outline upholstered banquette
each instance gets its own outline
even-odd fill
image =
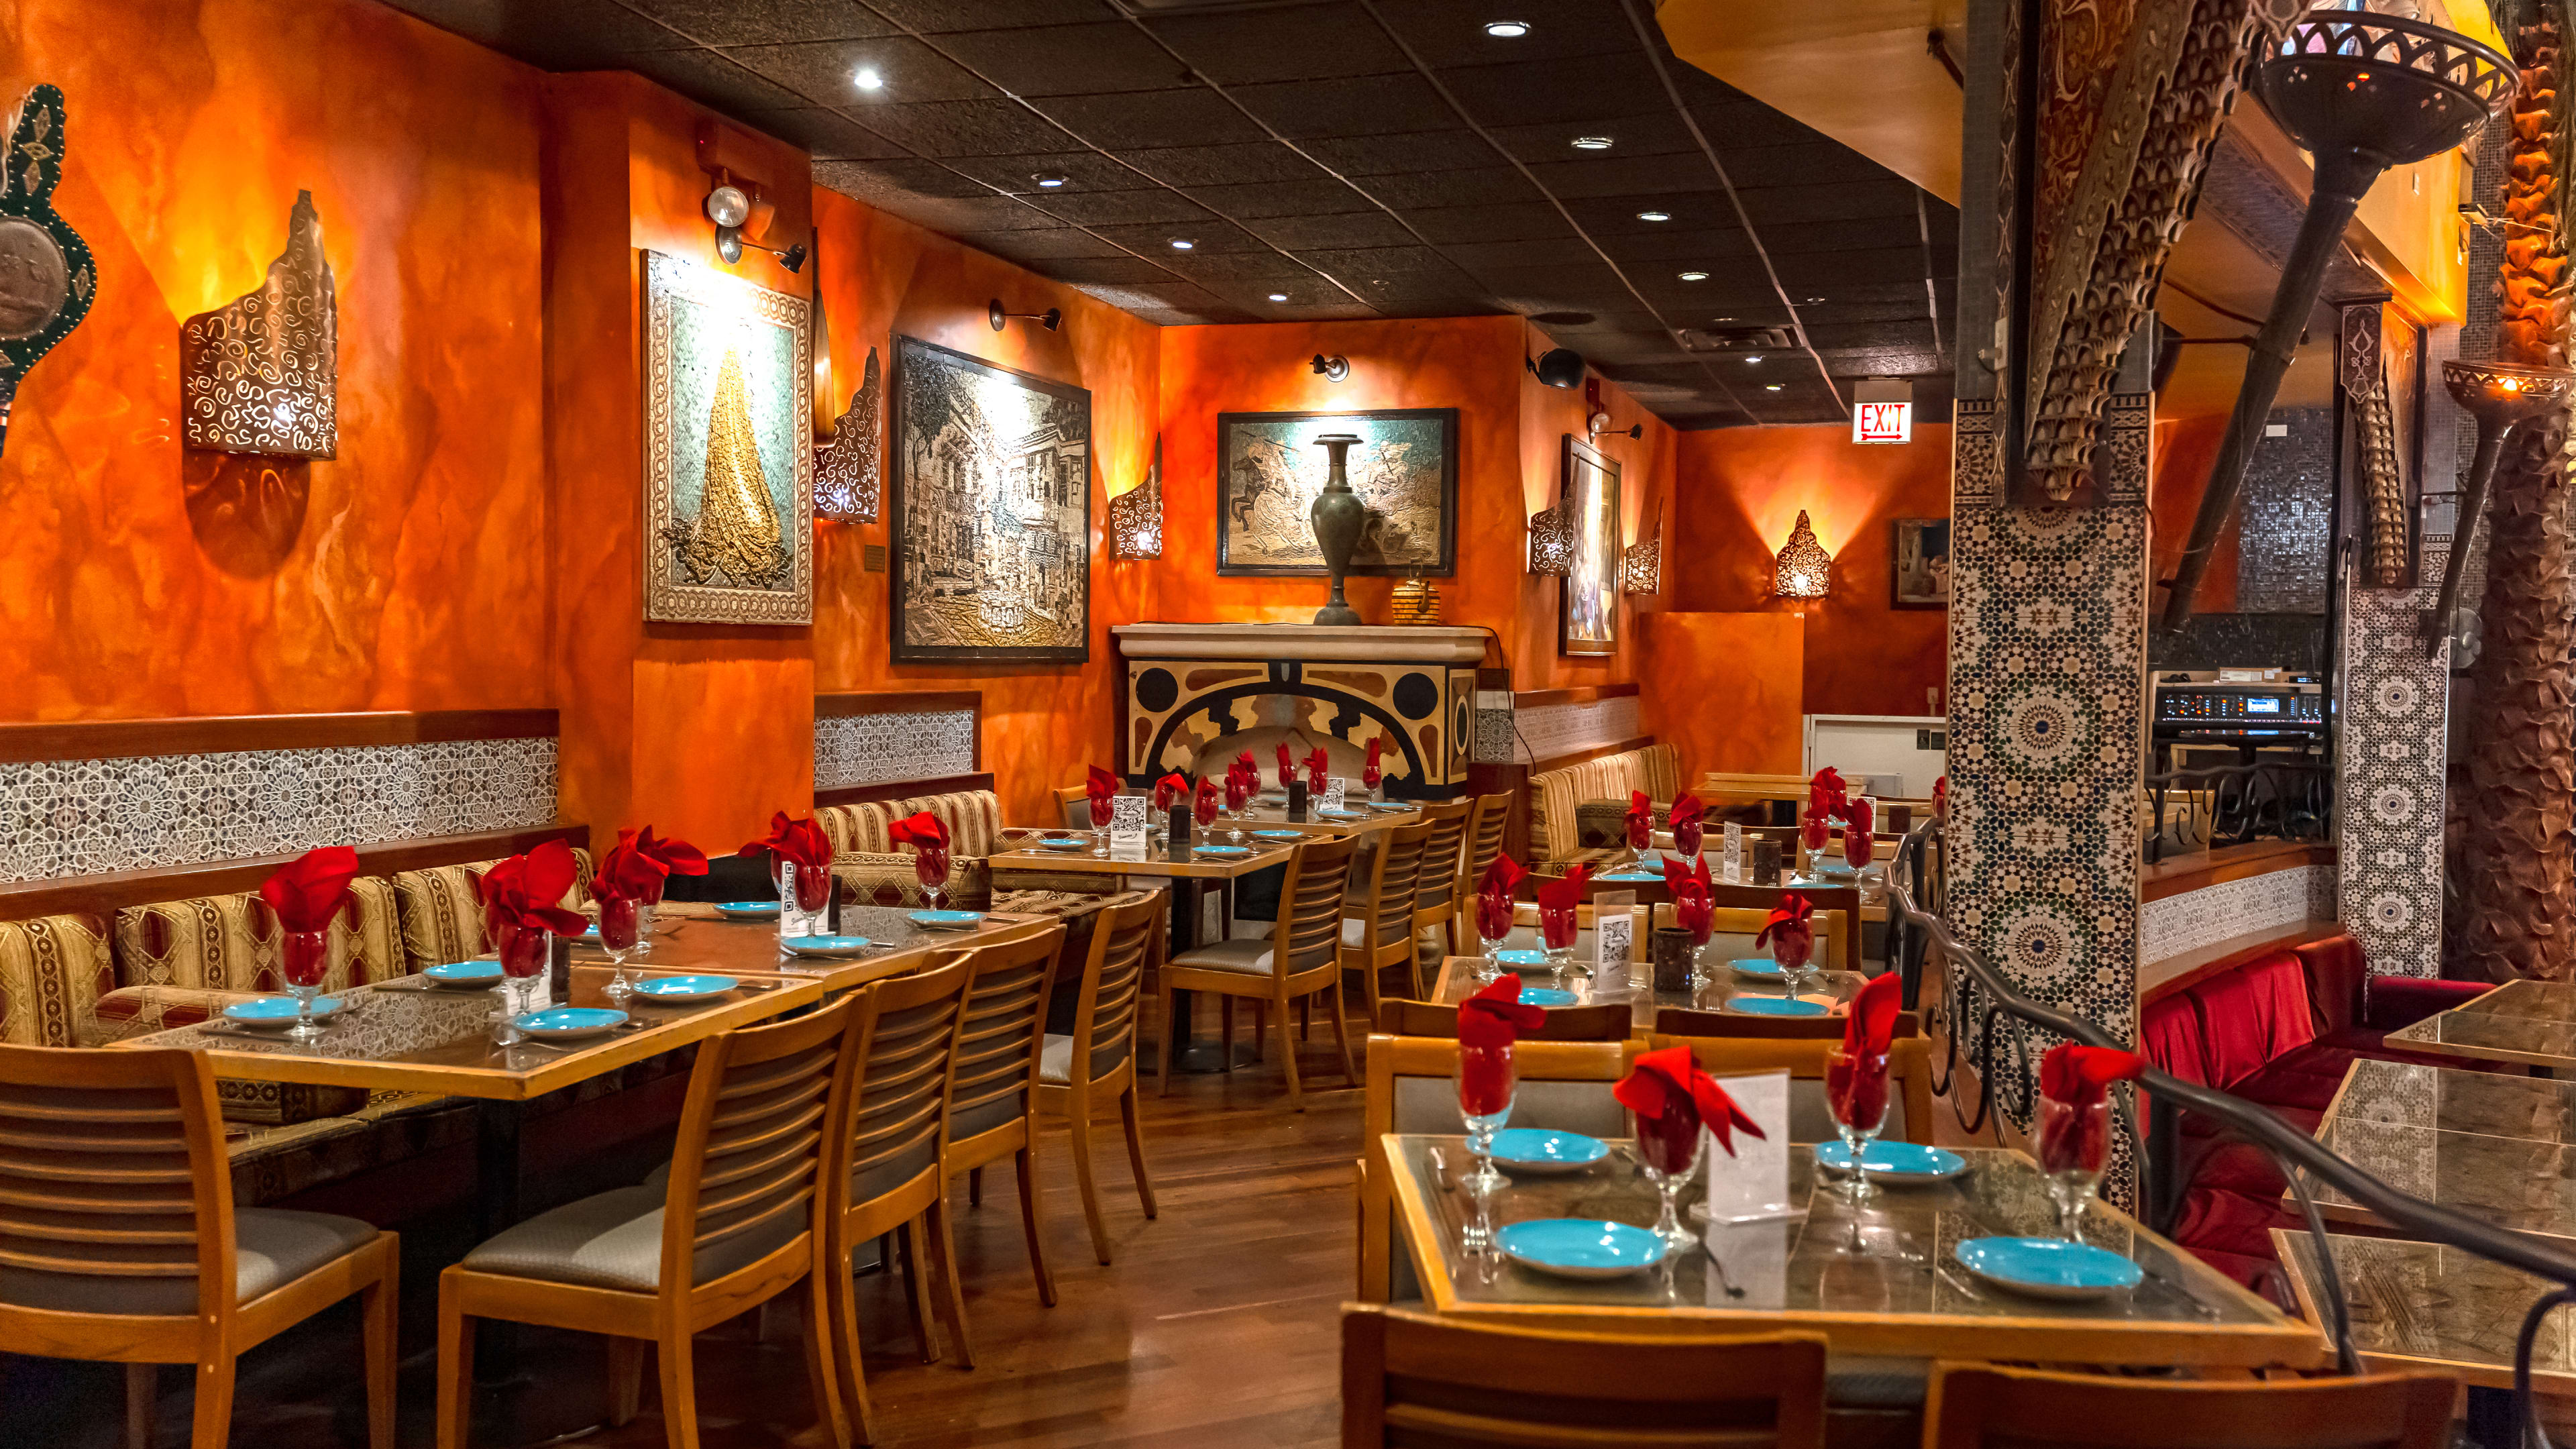
[[[1682,790],[1680,759],[1674,745],[1658,743],[1533,774],[1529,780],[1529,847],[1532,860],[1569,860],[1582,858],[1581,808],[1588,802],[1616,801],[1623,812],[1634,791],[1644,791],[1658,807],[1659,817]]]
[[[1057,873],[1007,873],[998,881],[986,858],[1040,832],[1002,826],[999,797],[991,790],[970,790],[817,807],[816,817],[835,847],[834,870],[844,901],[910,908],[927,904],[910,851],[895,846],[888,831],[892,822],[925,812],[941,820],[950,833],[951,868],[946,890],[948,905],[956,909],[1018,911],[1066,916],[1091,912],[1117,890],[1116,877]]]

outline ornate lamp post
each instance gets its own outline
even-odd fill
[[[2429,630],[2428,653],[2437,652],[2450,633],[2470,545],[2505,443],[2517,424],[2564,406],[2576,388],[2576,372],[2520,366],[2508,363],[2450,361],[2443,366],[2444,381],[2451,398],[2477,421],[2477,438],[2470,473],[2464,486],[2443,579]]]

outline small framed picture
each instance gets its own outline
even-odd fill
[[[1891,521],[1892,564],[1891,571],[1891,607],[1897,609],[1947,609],[1950,601],[1950,566],[1948,556],[1950,525],[1949,518],[1900,518]]]

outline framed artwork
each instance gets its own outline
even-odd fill
[[[1353,412],[1222,413],[1218,420],[1217,573],[1238,576],[1325,576],[1328,572],[1310,523],[1310,509],[1326,482],[1329,460],[1312,439],[1326,433],[1352,433],[1362,440],[1348,451],[1348,483],[1371,511],[1347,572],[1353,576],[1453,576],[1456,568],[1457,409],[1408,409]]]
[[[892,659],[896,662],[1088,662],[1091,475],[1090,392],[1085,389],[1008,369],[917,339],[896,339],[892,466],[889,486]]]
[[[1891,520],[1891,607],[1895,609],[1946,609],[1950,602],[1949,518],[1901,518]]]
[[[808,302],[680,259],[648,251],[646,261],[646,488],[645,618],[656,621],[802,625],[812,620],[811,339]]]
[[[1564,435],[1560,502],[1574,531],[1574,555],[1570,572],[1560,580],[1560,653],[1571,656],[1615,654],[1617,615],[1624,575],[1619,465],[1569,433]]]

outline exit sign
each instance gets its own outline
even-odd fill
[[[1859,401],[1854,404],[1853,442],[1864,444],[1902,444],[1910,441],[1911,421],[1911,401]]]

